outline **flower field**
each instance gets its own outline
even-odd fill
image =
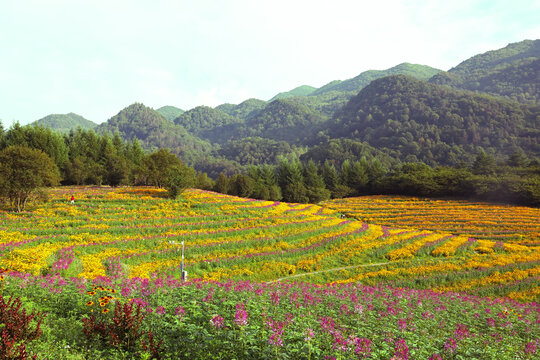
[[[461,200],[442,200],[399,196],[377,195],[332,200],[325,203],[324,205],[364,221],[394,227],[409,227],[448,232],[469,236],[479,239],[535,245],[540,245],[540,209],[511,205],[497,205],[486,203]]]
[[[43,333],[39,341],[28,342],[27,349],[41,358],[218,358],[318,359],[322,358],[433,359],[481,358],[485,359],[534,358],[538,344],[540,249],[538,245],[538,213],[518,219],[519,211],[508,211],[515,224],[494,231],[474,225],[475,237],[449,223],[437,227],[434,219],[424,221],[424,226],[381,221],[399,213],[388,210],[361,215],[355,202],[332,202],[323,206],[244,199],[191,188],[177,201],[166,199],[162,190],[151,188],[119,188],[75,187],[54,189],[50,201],[22,214],[0,212],[0,287],[3,297],[18,296],[27,310],[47,314],[40,325]],[[184,267],[191,281],[181,282],[182,241],[185,247]],[[490,211],[485,205],[480,206],[478,219],[484,221]],[[369,221],[341,217],[343,212]],[[382,210],[384,198],[377,198]],[[75,205],[67,200],[74,194]],[[0,330],[2,326],[2,310],[0,305]]]

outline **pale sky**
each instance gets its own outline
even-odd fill
[[[165,105],[171,105],[187,110],[199,105],[217,106],[222,103],[239,103],[251,97],[267,100],[276,94],[304,84],[319,87],[333,80],[351,78],[368,69],[385,69],[403,62],[422,64],[447,70],[474,55],[504,47],[509,43],[540,38],[540,0],[411,0],[407,1],[319,0],[233,0],[229,1],[209,0],[0,0],[0,118],[6,129],[15,121],[26,124],[53,113],[60,114],[73,112],[97,123],[105,121],[132,103],[141,102],[155,109]]]

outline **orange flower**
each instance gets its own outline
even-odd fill
[[[91,306],[95,303],[93,301],[89,301],[85,304],[88,306]]]
[[[106,308],[102,310],[102,313],[106,313],[109,312],[109,309]]]
[[[97,293],[94,291],[90,291],[86,293],[89,295],[94,295]]]

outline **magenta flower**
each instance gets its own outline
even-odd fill
[[[429,359],[430,360],[443,360],[440,354],[432,354]]]
[[[527,343],[525,347],[524,353],[528,355],[531,355],[536,353],[536,342],[531,341]]]
[[[175,315],[182,317],[185,315],[185,311],[184,307],[183,307],[180,306],[175,309]]]
[[[460,324],[458,323],[455,330],[454,334],[458,340],[469,337],[470,336],[470,332],[468,330],[467,326],[463,324]]]
[[[394,351],[394,356],[398,359],[404,360],[408,360],[409,358],[409,350],[407,345],[404,339],[400,339],[396,341]]]
[[[224,325],[224,320],[222,316],[216,315],[210,320],[210,321],[213,326],[219,329],[223,327]]]
[[[308,342],[313,339],[314,335],[313,329],[309,328],[305,330],[305,336],[304,340]]]
[[[455,339],[453,338],[449,338],[445,343],[445,348],[448,352],[453,353],[457,349],[457,345]]]
[[[269,344],[276,346],[283,346],[283,341],[278,333],[274,332],[269,339]]]
[[[355,348],[354,350],[356,354],[360,357],[369,357],[371,352],[371,345],[372,343],[370,339],[364,338],[355,338],[354,341]]]
[[[238,303],[236,306],[237,310],[236,311],[235,318],[235,322],[239,327],[246,326],[247,324],[247,313],[244,309],[244,305],[242,303]]]
[[[164,307],[162,306],[158,306],[156,309],[156,313],[162,315],[163,313],[164,315],[166,311]]]

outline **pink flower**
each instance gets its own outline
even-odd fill
[[[309,341],[313,339],[314,335],[314,333],[312,329],[311,328],[307,328],[309,329],[306,329],[305,334],[305,341],[309,342]]]
[[[364,338],[355,338],[354,340],[355,350],[354,350],[356,354],[360,357],[369,357],[371,352],[371,345],[372,343],[370,339]]]
[[[524,352],[526,353],[524,354],[535,354],[536,352],[536,343],[532,341],[531,341],[526,344]]]
[[[445,349],[451,353],[452,353],[457,349],[457,345],[455,339],[453,338],[449,338],[445,343]]]
[[[394,356],[398,359],[407,360],[409,359],[409,350],[407,345],[404,339],[399,339],[395,344],[394,352]]]
[[[180,306],[175,309],[175,315],[182,317],[185,315],[185,311],[184,307],[183,307]]]
[[[165,314],[166,311],[164,307],[162,306],[158,306],[156,309],[156,313],[162,315],[160,314]]]
[[[210,321],[213,326],[219,329],[223,327],[224,325],[224,320],[222,316],[216,315],[210,320]]]
[[[239,327],[246,326],[247,324],[247,313],[244,309],[244,307],[242,303],[238,303],[240,304],[237,304],[237,310],[235,316],[235,322]]]

